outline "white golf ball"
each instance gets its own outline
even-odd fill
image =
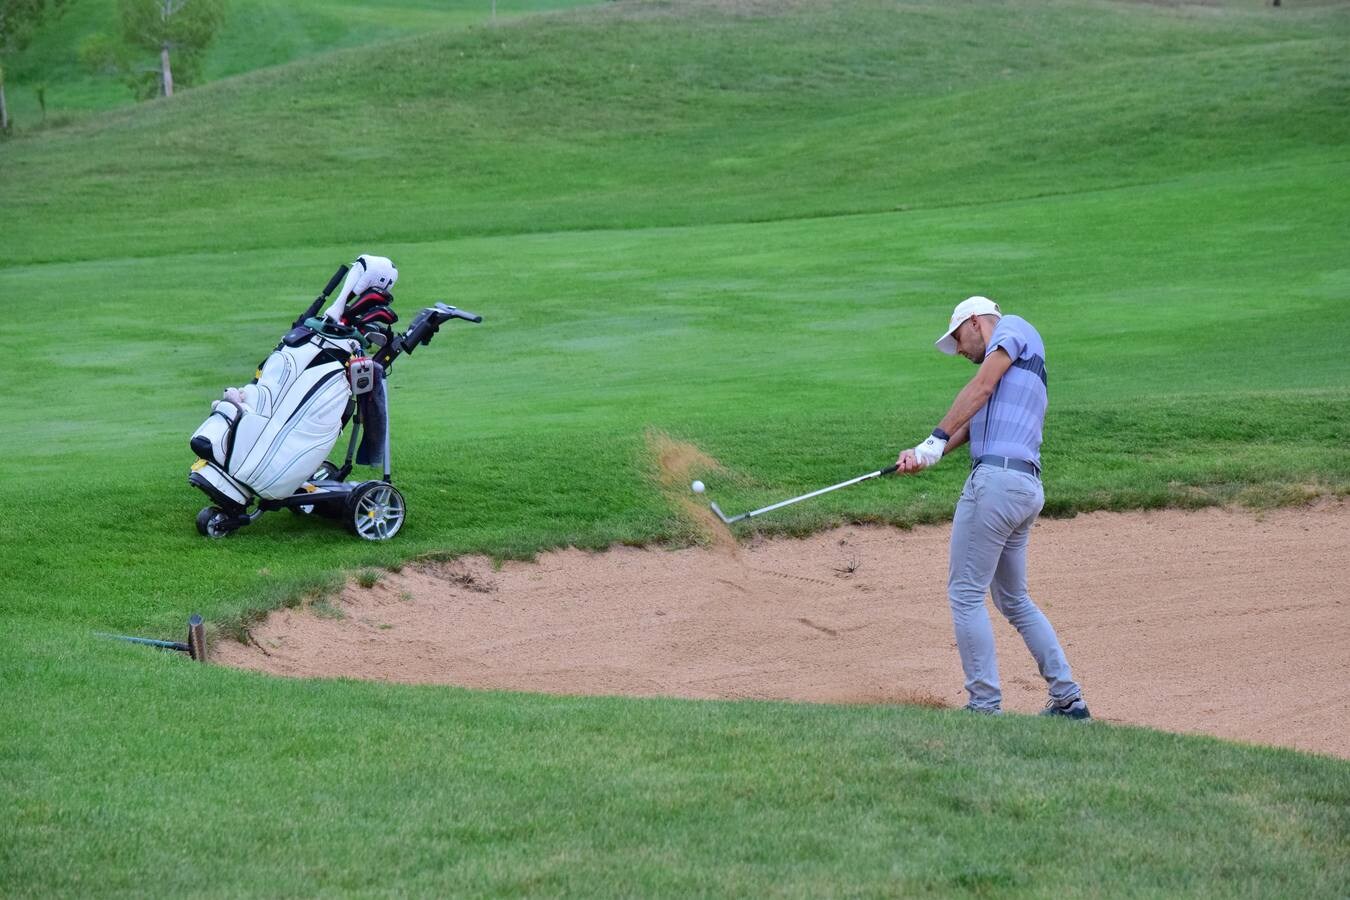
[[[694,492],[700,494],[704,493],[705,487],[702,481],[697,480],[691,483],[691,487]]]

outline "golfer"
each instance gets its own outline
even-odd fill
[[[1026,553],[1032,526],[1044,504],[1040,458],[1047,389],[1044,344],[1038,332],[1024,318],[1002,314],[998,305],[986,297],[974,296],[956,305],[947,331],[935,344],[944,354],[964,356],[979,367],[975,376],[957,395],[949,411],[928,439],[898,455],[898,472],[908,475],[937,464],[945,454],[970,441],[972,466],[956,508],[950,546],[948,596],[969,699],[966,709],[991,715],[1001,712],[1001,695],[993,633],[984,598],[991,590],[995,605],[1020,633],[1049,687],[1049,701],[1042,714],[1086,720],[1091,717],[1050,622],[1027,594]]]

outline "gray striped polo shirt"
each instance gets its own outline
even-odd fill
[[[999,321],[988,344],[987,354],[1001,347],[1012,358],[1013,364],[1000,380],[988,402],[972,419],[969,426],[969,439],[972,458],[991,454],[1033,462],[1039,469],[1044,416],[1048,403],[1044,345],[1041,336],[1026,319],[1013,315],[1003,315]]]

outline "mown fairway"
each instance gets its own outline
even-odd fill
[[[12,373],[0,412],[4,637],[0,650],[0,892],[440,893],[1149,893],[1343,895],[1349,886],[1350,768],[1345,762],[1112,727],[1071,730],[1013,717],[991,722],[927,710],[542,698],[356,684],[277,682],[94,641],[94,629],[166,635],[199,609],[223,639],[252,615],[333,583],[344,571],[432,552],[526,555],[546,547],[694,539],[652,484],[643,433],[653,427],[698,444],[728,469],[706,480],[728,510],[768,502],[883,465],[929,430],[972,369],[931,350],[954,301],[983,292],[1034,321],[1048,341],[1047,512],[1221,502],[1287,502],[1350,490],[1345,298],[1350,294],[1350,12],[1345,5],[1181,7],[1120,3],[714,5],[621,2],[484,29],[448,30],[368,48],[322,55],[0,144],[1,253]],[[362,545],[328,523],[273,514],[225,542],[204,542],[190,523],[204,498],[186,486],[187,439],[223,386],[241,383],[337,265],[366,250],[395,258],[403,317],[440,298],[485,315],[398,363],[393,380],[395,477],[409,498],[410,524],[391,546]],[[912,523],[949,517],[964,471],[953,461],[918,479],[877,483],[795,508],[764,526],[796,533],[846,519]]]

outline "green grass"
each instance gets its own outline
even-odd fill
[[[389,66],[383,43],[397,37],[491,24],[493,0],[350,0],[289,0],[283,4],[258,0],[226,0],[226,21],[205,54],[202,76],[208,82],[309,57],[343,47],[362,48],[362,65],[375,73]],[[17,129],[29,131],[41,127],[60,127],[87,117],[88,113],[133,105],[134,95],[114,77],[89,73],[79,62],[79,44],[91,34],[118,35],[116,4],[107,0],[68,0],[67,8],[37,34],[32,44],[6,67],[7,99]],[[588,4],[596,0],[497,0],[496,13],[500,23],[532,13]],[[47,118],[44,122],[35,89],[39,84],[46,87]]]
[[[93,629],[176,635],[188,611],[203,611],[222,640],[264,610],[327,594],[347,571],[378,571],[420,553],[527,556],[544,548],[694,540],[654,486],[644,436],[652,427],[698,444],[727,468],[704,478],[725,509],[748,508],[879,467],[930,429],[972,369],[931,349],[954,301],[988,293],[1040,328],[1048,343],[1047,512],[1286,501],[1350,492],[1350,399],[1344,353],[1350,231],[1350,19],[1345,5],[1269,9],[1090,2],[885,4],[865,2],[796,5],[624,3],[316,56],[0,143],[1,265],[9,300],[10,383],[0,413],[3,485],[0,674],[0,893],[334,893],[1243,894],[1338,897],[1348,890],[1350,767],[1343,761],[1148,732],[905,709],[552,698],[256,677],[92,639]],[[204,542],[190,524],[203,499],[186,486],[187,438],[224,385],[240,383],[336,265],[367,249],[397,260],[402,315],[439,298],[485,314],[483,326],[456,325],[396,367],[393,381],[394,474],[409,500],[410,523],[391,546],[362,545],[328,521],[273,513],[228,541]],[[841,521],[930,522],[949,518],[964,468],[953,460],[919,478],[877,482],[787,510],[762,527],[797,534]],[[336,4],[301,26],[271,26],[277,62],[345,41]]]
[[[12,242],[19,259],[52,261],[294,246],[447,239],[469,235],[704,224],[944,207],[1151,183],[1200,172],[1343,162],[1350,124],[1343,114],[1350,73],[1333,62],[1344,49],[1350,24],[1343,7],[1289,16],[1180,11],[1130,4],[914,5],[898,18],[891,4],[863,0],[836,14],[809,4],[780,16],[731,17],[710,3],[680,15],[660,3],[619,6],[610,15],[576,12],[550,16],[546,24],[439,33],[388,45],[405,62],[370,76],[362,49],[252,74],[5,148],[5,193],[18,208],[43,210]],[[86,152],[94,133],[102,153]]]
[[[8,689],[21,679],[44,716],[20,716],[1,746],[9,786],[0,861],[7,893],[62,894],[558,894],[1031,895],[1334,896],[1345,887],[1346,767],[1313,757],[1126,728],[1051,726],[1023,716],[992,721],[918,709],[556,698],[331,682],[297,683],[211,669],[113,646],[81,643],[78,667],[37,643],[20,668],[0,671]],[[57,764],[40,750],[58,740],[69,763]]]

